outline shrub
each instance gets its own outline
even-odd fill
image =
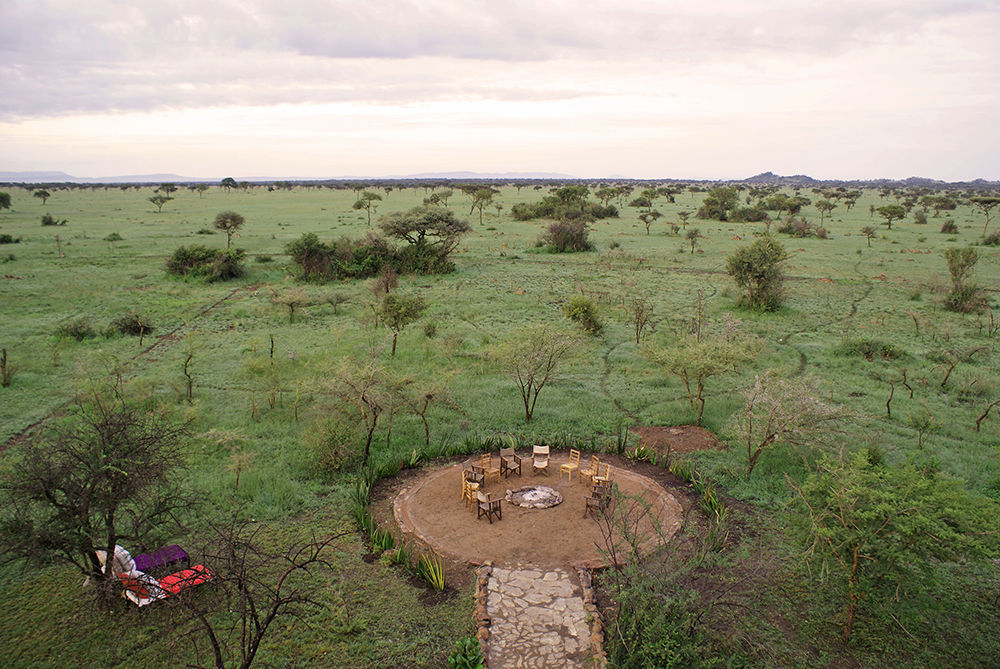
[[[958,228],[953,219],[946,219],[943,223],[941,227],[941,233],[948,234],[958,234]]]
[[[441,559],[435,556],[422,555],[418,560],[415,569],[417,576],[424,580],[433,589],[439,591],[444,591],[446,584],[445,565]]]
[[[3,233],[5,234],[0,234],[0,244],[8,244],[19,243],[21,240],[21,238],[14,238],[9,234]]]
[[[56,220],[51,214],[47,213],[41,217],[41,226],[58,226],[65,225],[68,221],[64,219],[61,221]]]
[[[273,257],[269,255],[265,254],[260,254],[255,257],[255,260],[257,263],[264,264],[273,262]]]
[[[119,333],[124,335],[139,336],[151,333],[154,329],[148,319],[134,312],[128,312],[112,320],[108,330],[113,333]]]
[[[78,341],[95,336],[95,332],[90,322],[89,318],[83,317],[78,318],[66,321],[57,326],[54,333],[57,337],[66,338],[72,338]]]
[[[563,305],[563,310],[567,317],[580,324],[585,331],[591,334],[597,334],[602,330],[603,325],[597,311],[597,307],[593,300],[581,295],[576,295]]]
[[[742,207],[734,210],[729,214],[729,220],[736,222],[761,222],[769,220],[769,215],[765,209],[758,207]]]
[[[784,234],[788,234],[794,237],[802,238],[807,237],[814,237],[826,239],[828,235],[827,231],[823,226],[811,224],[803,219],[798,219],[794,217],[789,217],[782,226],[778,227],[778,232]]]
[[[592,251],[594,246],[589,240],[589,231],[585,223],[581,221],[559,221],[551,224],[538,240],[548,251],[554,253]]]
[[[739,286],[746,291],[739,299],[739,304],[754,309],[765,311],[775,311],[780,308],[783,298],[783,290],[782,286],[784,278],[782,264],[786,258],[784,247],[770,236],[766,236],[757,240],[751,245],[738,248],[727,259],[727,271]]]
[[[888,360],[900,358],[906,353],[900,348],[890,343],[877,340],[863,339],[846,341],[837,346],[834,350],[835,355],[849,356],[860,355],[871,361],[876,357]]]
[[[198,245],[192,245],[188,247],[180,246],[167,262],[166,268],[169,273],[180,276],[188,275],[205,277],[209,282],[222,281],[243,276],[245,269],[243,262],[245,253],[242,249],[213,249]]]
[[[984,238],[981,244],[987,246],[1000,246],[1000,232],[993,232]]]
[[[103,241],[111,242],[115,242],[120,241],[124,238],[117,232],[113,232],[103,238]]]
[[[973,313],[981,311],[986,306],[986,301],[979,286],[974,284],[962,284],[954,286],[952,290],[947,294],[944,300],[944,306],[949,310],[961,313]]]
[[[916,210],[914,213],[914,224],[928,224],[926,213],[922,210]]]

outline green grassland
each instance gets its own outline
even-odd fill
[[[973,494],[1000,498],[999,417],[975,421],[997,395],[1000,372],[989,314],[955,314],[940,306],[949,281],[942,250],[980,242],[983,220],[967,204],[919,226],[909,216],[867,243],[861,227],[880,223],[868,210],[893,200],[868,190],[849,212],[841,204],[826,222],[829,239],[779,237],[789,254],[785,305],[775,314],[737,309],[738,290],[725,270],[726,257],[765,226],[694,219],[702,194],[685,192],[656,206],[664,215],[647,234],[634,207],[590,226],[594,252],[567,254],[540,253],[534,243],[549,221],[516,222],[507,214],[517,202],[537,202],[546,191],[505,187],[480,223],[459,191],[448,202],[473,227],[453,257],[458,270],[443,276],[400,276],[398,290],[422,296],[429,309],[401,333],[396,357],[388,357],[389,331],[371,324],[372,291],[367,280],[304,285],[309,303],[293,322],[270,295],[296,286],[284,245],[311,231],[326,241],[372,232],[350,189],[224,190],[214,187],[202,196],[181,189],[159,214],[148,200],[151,188],[55,190],[45,206],[25,189],[11,188],[12,210],[0,212],[0,231],[22,240],[0,250],[0,343],[16,371],[11,386],[0,390],[0,443],[10,443],[5,457],[16,457],[15,436],[64,407],[95,380],[117,374],[195,423],[185,485],[216,506],[237,505],[270,528],[272,540],[349,527],[347,496],[351,474],[328,475],[317,467],[316,426],[326,411],[333,371],[343,359],[362,359],[374,346],[383,365],[412,380],[411,389],[446,387],[456,406],[437,403],[430,408],[431,456],[460,445],[471,435],[517,434],[534,439],[612,443],[620,426],[690,424],[696,417],[681,382],[658,369],[637,347],[626,307],[634,296],[655,304],[654,323],[642,346],[666,346],[688,332],[701,312],[704,329],[717,332],[729,317],[767,343],[756,363],[707,383],[704,425],[723,437],[726,448],[697,455],[698,466],[745,508],[785,568],[759,587],[752,601],[764,615],[731,621],[753,666],[982,666],[997,654],[996,576],[966,566],[942,565],[936,589],[907,605],[898,626],[878,616],[863,620],[851,647],[839,644],[836,618],[839,602],[795,575],[795,547],[784,538],[779,517],[791,495],[786,478],[802,481],[817,454],[780,446],[764,454],[751,479],[745,478],[746,454],[727,426],[742,400],[737,392],[764,371],[814,376],[828,401],[851,408],[860,417],[843,425],[845,450],[878,444],[891,462],[918,460],[956,477]],[[363,542],[343,540],[319,610],[299,625],[278,628],[267,640],[261,659],[275,666],[441,666],[456,639],[472,632],[470,589],[429,605],[399,571],[362,561]],[[120,610],[96,616],[74,573],[55,565],[27,572],[9,564],[0,571],[0,647],[9,666],[156,666],[189,652],[186,642],[169,636],[174,612]],[[516,386],[490,353],[534,323],[573,328],[560,306],[580,292],[597,300],[605,326],[601,336],[585,337],[557,381],[542,391],[532,423],[526,425]],[[178,245],[226,246],[225,234],[211,229],[216,213],[238,211],[247,221],[233,245],[248,252],[247,275],[240,280],[213,284],[166,275],[163,264]],[[424,448],[423,425],[418,417],[402,411],[394,417],[389,444],[383,427],[375,437],[375,462],[394,462]],[[148,317],[155,330],[144,338],[101,334],[113,318],[131,310]],[[892,360],[837,353],[838,346],[861,338],[891,343],[903,353]],[[994,302],[1000,275],[996,247],[983,247],[974,277]],[[425,188],[386,192],[374,218],[421,204]],[[205,434],[211,430],[232,432],[249,459],[238,488],[230,450]],[[683,210],[704,236],[695,252],[667,226]],[[61,323],[86,317],[99,335],[80,341],[55,336]],[[943,357],[983,347],[970,361],[958,363],[944,387]],[[938,428],[924,435],[921,448],[910,416],[931,413]],[[190,352],[195,397],[186,403],[183,364]],[[64,226],[40,226],[43,212],[68,221]],[[959,225],[957,235],[939,232],[947,214]],[[891,380],[896,386],[890,418],[885,414]],[[325,299],[337,292],[349,299],[335,308]],[[913,397],[899,384],[905,372]],[[273,339],[275,377],[268,364]],[[814,207],[802,211],[818,223]]]

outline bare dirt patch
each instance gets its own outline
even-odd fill
[[[630,432],[639,436],[641,444],[654,449],[663,454],[674,453],[687,453],[695,451],[719,448],[719,442],[711,432],[703,428],[691,425],[662,427],[656,426],[638,426],[630,428]]]

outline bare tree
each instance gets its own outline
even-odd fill
[[[554,379],[562,362],[577,344],[578,340],[574,335],[554,329],[550,326],[541,325],[529,328],[515,338],[504,343],[497,351],[495,356],[518,385],[524,407],[526,422],[530,423],[538,396],[547,383]]]
[[[190,596],[177,597],[174,601],[190,615],[195,625],[186,634],[193,644],[197,663],[190,666],[220,669],[248,669],[257,657],[261,642],[278,619],[300,617],[304,608],[317,605],[312,595],[312,589],[302,580],[319,571],[333,571],[333,566],[325,556],[336,540],[346,535],[348,531],[294,545],[281,553],[270,552],[261,547],[262,526],[234,520],[224,525],[211,525],[211,543],[204,553],[204,561],[211,565],[213,589],[222,591],[222,596],[208,599]],[[199,637],[207,644],[207,651],[199,642]]]
[[[819,399],[819,392],[811,381],[802,379],[788,380],[779,379],[770,374],[756,377],[754,385],[742,391],[744,406],[734,417],[732,423],[734,430],[745,443],[748,458],[747,473],[749,477],[763,452],[779,443],[785,443],[797,446],[818,442],[827,434],[840,431],[835,428],[848,414],[840,407],[827,405]]]

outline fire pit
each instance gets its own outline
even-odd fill
[[[536,485],[532,485],[519,488],[515,490],[507,490],[505,497],[507,501],[520,507],[541,509],[553,507],[563,502],[563,495],[551,487]]]

